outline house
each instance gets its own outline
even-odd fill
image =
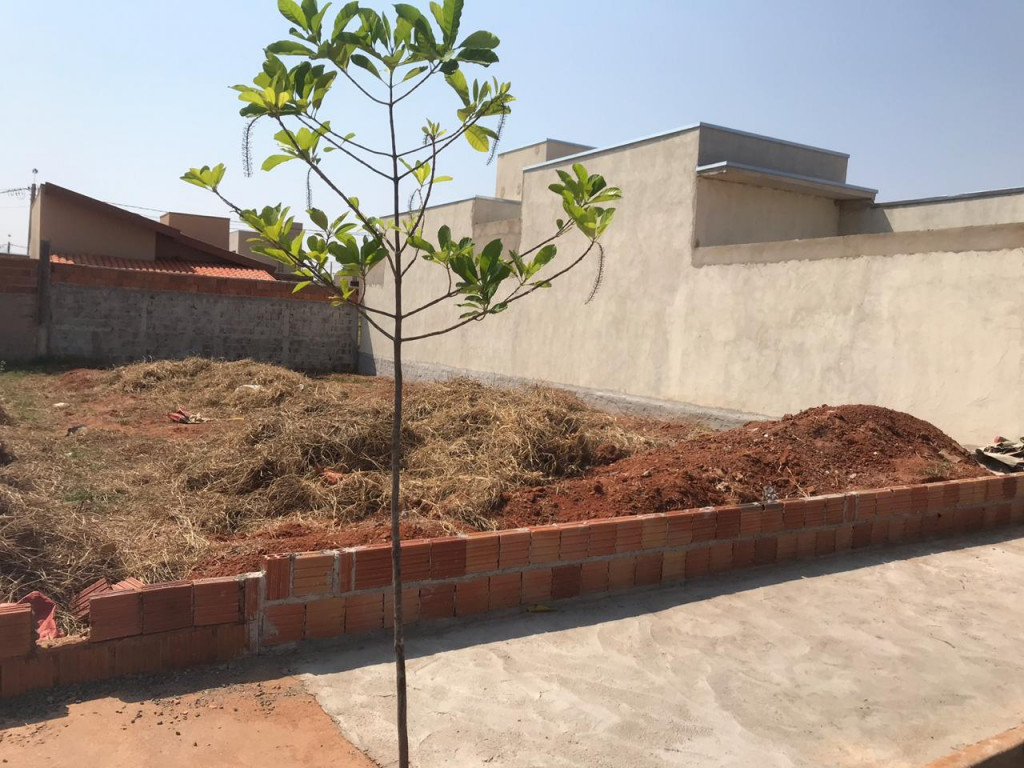
[[[311,287],[295,294],[295,281],[254,256],[233,252],[228,218],[168,212],[158,222],[49,182],[41,186],[31,211],[30,260],[0,259],[0,359],[10,361],[57,358],[104,364],[151,358],[178,358],[194,355],[227,359],[251,358],[303,369],[341,371],[354,369],[358,328],[356,311],[350,306],[331,306],[332,292]]]

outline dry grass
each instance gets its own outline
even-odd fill
[[[505,490],[580,474],[589,466],[625,455],[650,443],[642,436],[621,428],[611,416],[586,407],[576,397],[556,390],[540,388],[512,390],[490,388],[465,379],[409,388],[405,405],[403,494],[407,519],[440,522],[449,530],[493,527],[487,516]],[[389,400],[378,395],[356,398],[325,388],[292,397],[280,409],[252,420],[241,433],[228,435],[181,456],[175,469],[182,494],[208,493],[220,500],[211,507],[222,519],[206,523],[220,532],[234,532],[302,508],[311,517],[330,517],[349,524],[378,514],[390,504],[390,444],[393,411]],[[336,485],[327,485],[319,473],[322,467],[342,473]]]
[[[63,374],[9,371],[0,375],[5,420],[0,432],[0,600],[18,597],[37,588],[66,606],[76,591],[103,575],[111,580],[134,576],[148,581],[183,577],[225,537],[263,532],[276,523],[298,519],[347,524],[386,516],[390,498],[391,381],[358,377],[310,378],[288,370],[251,362],[221,363],[194,359],[126,366],[108,371],[74,371]],[[550,388],[498,389],[462,380],[436,384],[415,384],[407,387],[403,492],[406,519],[453,531],[494,527],[488,515],[506,490],[579,474],[590,466],[632,453],[655,442],[644,429],[588,407],[573,396]],[[182,428],[169,423],[165,413],[180,406],[213,419],[209,424]],[[341,473],[336,485],[324,480],[321,467]],[[68,437],[67,425],[86,423],[90,428]],[[58,400],[73,404],[55,411]]]

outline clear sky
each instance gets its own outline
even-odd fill
[[[633,0],[629,2],[550,0],[467,0],[462,30],[485,28],[499,35],[501,61],[487,72],[511,81],[517,98],[501,147],[503,151],[548,137],[602,146],[705,121],[850,153],[849,182],[880,189],[880,201],[1024,186],[1023,0]],[[231,84],[249,81],[258,70],[264,45],[286,36],[288,24],[277,13],[275,0],[133,0],[20,2],[0,0],[0,27],[7,64],[0,124],[0,190],[30,184],[34,167],[40,178],[104,200],[160,209],[224,215],[215,198],[177,179],[188,166],[225,162],[229,169],[225,189],[245,206],[284,202],[304,208],[304,176],[293,163],[246,180],[241,173],[242,120]],[[493,192],[494,171],[480,154],[461,148],[441,170],[457,178],[436,193],[437,202]],[[339,97],[325,113],[338,127],[371,141],[381,125],[365,102]],[[0,195],[0,239],[25,244],[28,201]],[[454,97],[442,86],[431,99],[409,100],[409,119],[417,130],[423,115],[454,123]],[[370,176],[344,167],[336,176],[371,208],[383,209],[387,197]],[[256,132],[256,164],[274,148],[268,132]],[[315,202],[331,208],[329,193],[315,189]]]

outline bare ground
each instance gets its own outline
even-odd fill
[[[135,768],[141,765],[157,768],[177,768],[183,765],[252,768],[300,765],[312,768],[374,768],[375,764],[342,737],[336,726],[295,678],[284,675],[273,663],[262,660],[244,667],[204,671],[146,681],[132,680],[107,684],[96,694],[67,699],[66,693],[42,694],[17,701],[17,706],[0,707],[0,755],[5,766],[26,768],[103,766],[107,768]]]

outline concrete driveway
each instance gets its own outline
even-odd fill
[[[625,594],[601,600],[569,602],[552,613],[522,614],[411,631],[409,672],[412,751],[415,766],[495,766],[522,768],[537,766],[917,766],[1024,721],[1024,540],[974,537],[964,549],[934,552],[920,545],[739,574],[699,585]],[[305,684],[350,740],[383,766],[394,764],[393,675],[386,638],[378,637],[364,643],[305,655],[295,665]]]

